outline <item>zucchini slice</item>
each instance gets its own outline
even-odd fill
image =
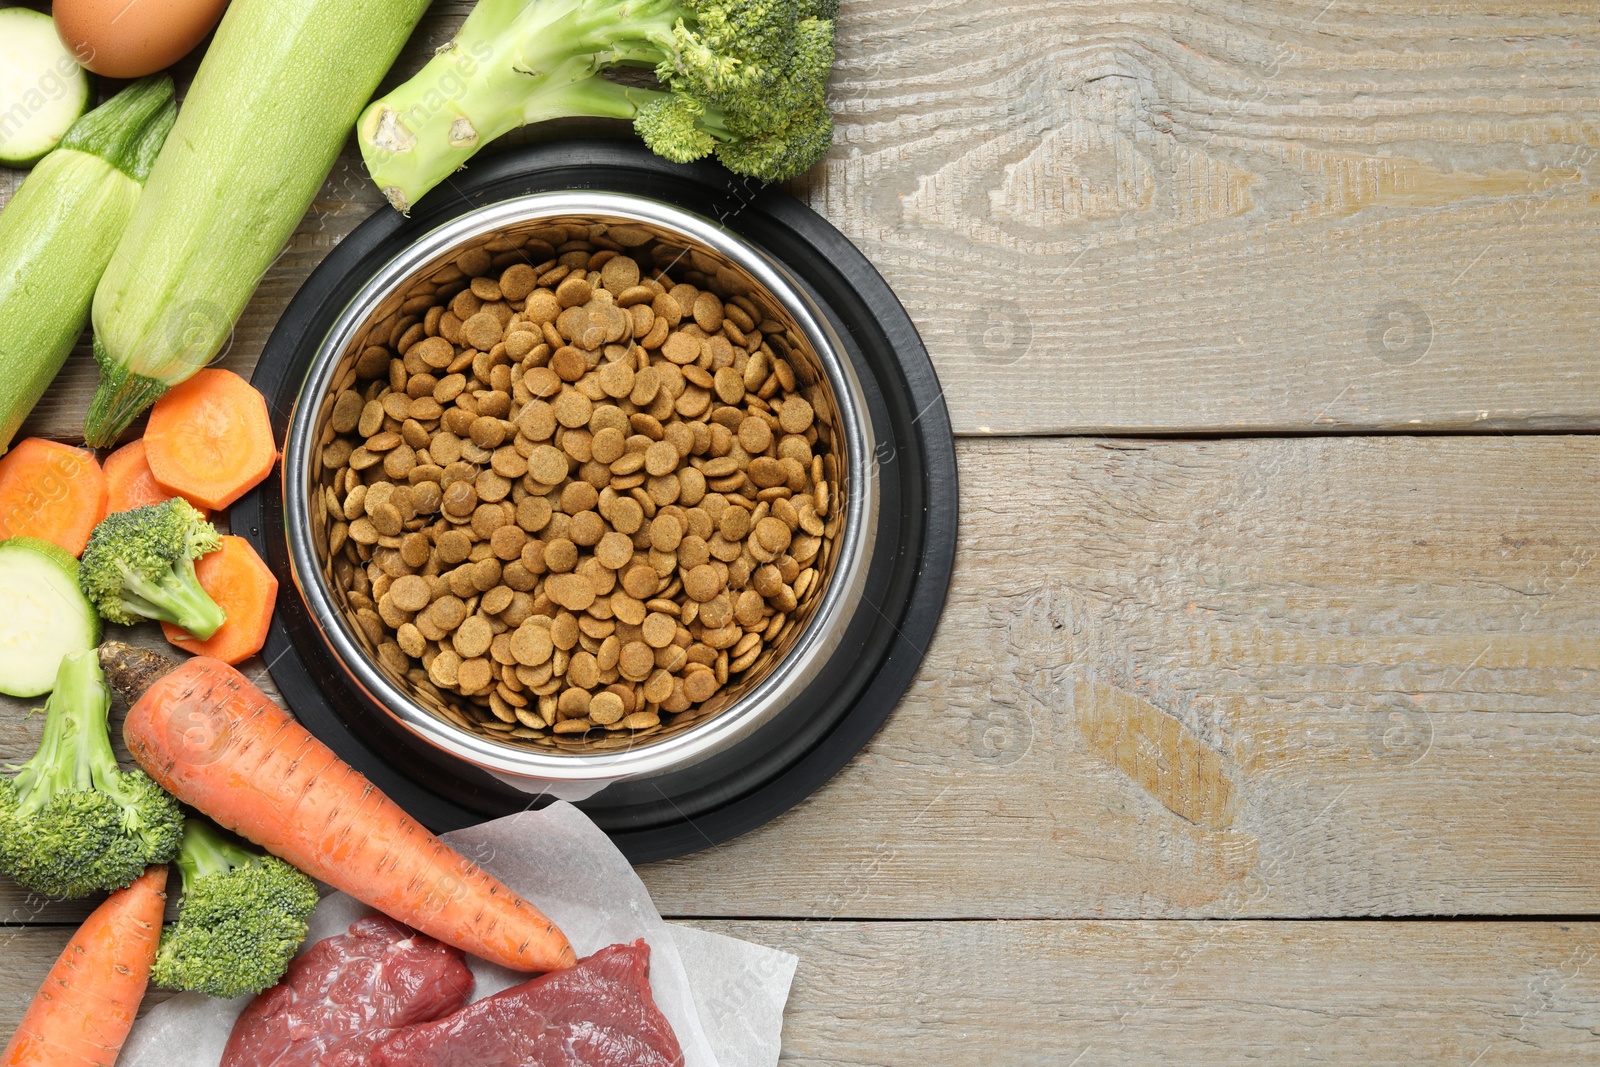
[[[86,111],[90,97],[89,77],[58,38],[51,16],[28,8],[0,8],[0,164],[28,168],[51,151],[73,123]]]
[[[16,537],[0,542],[0,692],[19,697],[36,696],[51,691],[60,662],[67,653],[94,648],[98,644],[102,626],[98,615],[78,586],[78,561],[56,545],[30,537]]]

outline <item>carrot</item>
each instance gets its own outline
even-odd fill
[[[233,372],[214,368],[202,370],[165,393],[152,409],[144,437],[147,459],[157,481],[198,505],[217,510],[228,506],[265,478],[276,461],[275,443],[265,400],[249,383]]]
[[[161,865],[151,867],[131,885],[112,894],[80,927],[56,961],[0,1058],[1,1067],[114,1067],[144,995],[161,934],[168,868]]]
[[[196,575],[202,588],[226,613],[226,621],[207,641],[198,640],[176,625],[162,622],[163,633],[170,643],[194,655],[207,656],[235,665],[260,651],[266,640],[278,590],[278,581],[245,538],[230,535],[222,537],[222,547],[201,557],[195,564]]]
[[[113,452],[102,462],[109,490],[107,514],[125,511],[160,502],[181,495],[157,482],[147,462],[146,447],[143,439],[136,439]],[[204,513],[208,510],[200,505],[194,505]]]
[[[99,652],[109,681],[130,703],[123,736],[133,757],[159,785],[222,825],[315,877],[432,937],[502,966],[523,972],[563,969],[576,963],[571,944],[549,919],[505,886],[435,837],[266,697],[237,670],[212,658],[198,657],[177,665],[147,650],[108,641]]]
[[[51,542],[74,555],[81,555],[93,529],[106,514],[108,491],[105,475],[91,452],[38,438],[29,438],[18,444],[0,460],[0,540],[16,536],[30,536]]]

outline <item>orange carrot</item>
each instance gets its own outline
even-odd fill
[[[80,927],[55,963],[0,1058],[1,1067],[113,1067],[143,999],[162,930],[167,866],[151,866],[136,882],[112,894]]]
[[[0,540],[16,536],[30,536],[52,542],[74,556],[82,555],[92,529],[105,516],[109,490],[103,471],[91,452],[38,438],[29,438],[16,445],[0,461]]]
[[[103,468],[108,484],[109,494],[107,514],[129,510],[161,502],[180,495],[157,481],[147,462],[144,439],[136,439],[113,452],[103,461]],[[207,509],[199,505],[194,505],[205,514]]]
[[[552,922],[511,890],[435,837],[266,697],[237,670],[212,658],[197,657],[177,666],[150,651],[108,641],[99,653],[109,681],[130,703],[123,736],[133,757],[159,785],[227,828],[315,877],[439,940],[502,966],[524,972],[563,969],[576,962],[572,947]]]
[[[225,508],[264,479],[276,461],[275,443],[265,400],[247,381],[232,372],[214,368],[203,370],[166,392],[152,409],[144,438],[148,463],[157,481],[196,504],[214,510]]]
[[[170,643],[194,655],[207,656],[235,665],[259,652],[265,643],[278,589],[278,581],[245,538],[230,535],[222,537],[222,547],[200,558],[195,565],[196,575],[202,588],[226,614],[226,621],[207,641],[198,640],[176,625],[162,622],[163,634]]]

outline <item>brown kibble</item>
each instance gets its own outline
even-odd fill
[[[389,588],[389,595],[395,606],[404,611],[411,612],[419,611],[426,607],[431,599],[431,589],[426,579],[415,575],[407,575],[396,579]]]
[[[452,639],[452,647],[465,660],[484,655],[488,650],[493,637],[493,632],[488,622],[479,616],[472,616],[464,621],[456,631]]]
[[[784,402],[779,413],[780,425],[787,434],[802,434],[813,424],[814,412],[812,406],[804,397],[793,396]]]
[[[537,283],[537,276],[531,266],[525,263],[517,263],[507,268],[500,276],[499,285],[501,296],[508,301],[524,301],[533,291]]]
[[[615,294],[622,294],[636,285],[640,279],[640,268],[635,260],[627,256],[615,256],[607,261],[601,268],[601,283],[606,289]]]
[[[558,285],[555,291],[556,300],[561,308],[569,308],[586,303],[592,297],[593,289],[585,277],[575,274],[567,277]]]
[[[700,342],[694,337],[684,331],[675,331],[668,336],[661,347],[662,354],[673,363],[681,365],[692,363],[700,356]]]
[[[416,358],[430,368],[441,369],[448,367],[455,358],[456,352],[450,341],[440,336],[426,338],[418,342],[407,352],[407,359]]]
[[[595,591],[586,579],[576,574],[569,573],[554,575],[547,579],[545,585],[546,594],[557,604],[572,611],[585,611],[596,599]]]
[[[643,639],[646,645],[656,649],[663,648],[672,643],[677,631],[677,623],[671,616],[658,612],[651,612],[644,621],[641,628]]]
[[[623,646],[619,656],[618,669],[622,676],[631,681],[641,681],[648,677],[655,666],[655,657],[651,646],[642,641],[630,641]]]
[[[504,425],[499,419],[486,416],[479,416],[472,421],[469,433],[472,442],[480,448],[492,450],[500,445],[504,439],[506,433]]]
[[[632,597],[642,600],[654,595],[660,583],[657,573],[650,566],[638,564],[628,569],[622,577],[623,588]]]
[[[708,563],[703,563],[692,568],[684,577],[684,589],[691,599],[700,602],[708,601],[718,594],[723,586],[722,578],[717,570]]]
[[[549,445],[543,445],[534,449],[532,454],[528,457],[529,475],[541,484],[548,485],[558,484],[567,477],[569,460],[561,450]]]
[[[491,311],[481,311],[464,320],[461,329],[461,336],[472,347],[480,351],[487,352],[503,339],[503,328],[499,317]]]
[[[511,651],[517,662],[525,666],[534,667],[541,665],[551,658],[554,648],[550,628],[546,626],[541,626],[530,620],[520,625],[512,636]]]
[[[755,528],[755,538],[767,551],[777,553],[787,549],[792,537],[792,532],[787,524],[780,519],[770,516],[760,519]]]
[[[595,548],[595,558],[604,566],[613,571],[618,570],[627,565],[632,558],[633,552],[633,543],[631,538],[624,534],[614,531],[604,534]]]
[[[442,506],[446,515],[461,519],[471,516],[478,505],[478,497],[473,485],[464,481],[453,482],[444,492]]]
[[[551,406],[558,422],[569,429],[586,426],[593,414],[593,403],[580,392],[570,391],[563,393],[555,399]]]
[[[575,382],[584,377],[588,370],[587,357],[582,349],[571,346],[561,346],[551,357],[549,367],[564,381]]]
[[[669,442],[663,440],[653,443],[645,452],[645,469],[651,475],[657,477],[665,476],[675,471],[679,462],[678,450]]]
[[[492,685],[494,677],[494,668],[486,658],[473,658],[462,663],[458,671],[458,685],[461,692],[468,695],[482,692]]]
[[[559,574],[570,572],[576,567],[579,555],[577,545],[567,537],[553,538],[544,545],[543,561],[550,572]]]
[[[720,688],[713,672],[709,670],[697,670],[687,673],[684,677],[684,693],[691,701],[698,703],[710,699]]]
[[[472,542],[470,536],[459,530],[451,530],[439,536],[437,546],[441,562],[450,565],[459,563],[466,559],[471,550]]]

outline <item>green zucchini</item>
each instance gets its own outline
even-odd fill
[[[91,649],[100,642],[101,620],[78,586],[79,561],[56,545],[29,537],[15,537],[0,542],[0,693],[21,697],[38,696],[52,689],[59,664],[66,654]]]
[[[89,76],[60,41],[51,16],[25,7],[0,8],[0,164],[17,167],[31,166],[53,149],[67,130],[86,110],[90,97]]]
[[[54,150],[35,167],[0,214],[0,416],[0,454],[6,450],[19,427],[62,366],[86,324],[94,291],[134,210],[142,184],[176,116],[172,80],[164,74],[141,79],[74,123]]]
[[[95,294],[93,307],[94,349],[101,377],[86,420],[85,438],[94,447],[109,445],[134,418],[168,389],[204,367],[223,348],[260,278],[281,251],[331,169],[358,116],[426,8],[429,0],[232,0],[196,74],[166,152],[158,158],[128,230]]]

